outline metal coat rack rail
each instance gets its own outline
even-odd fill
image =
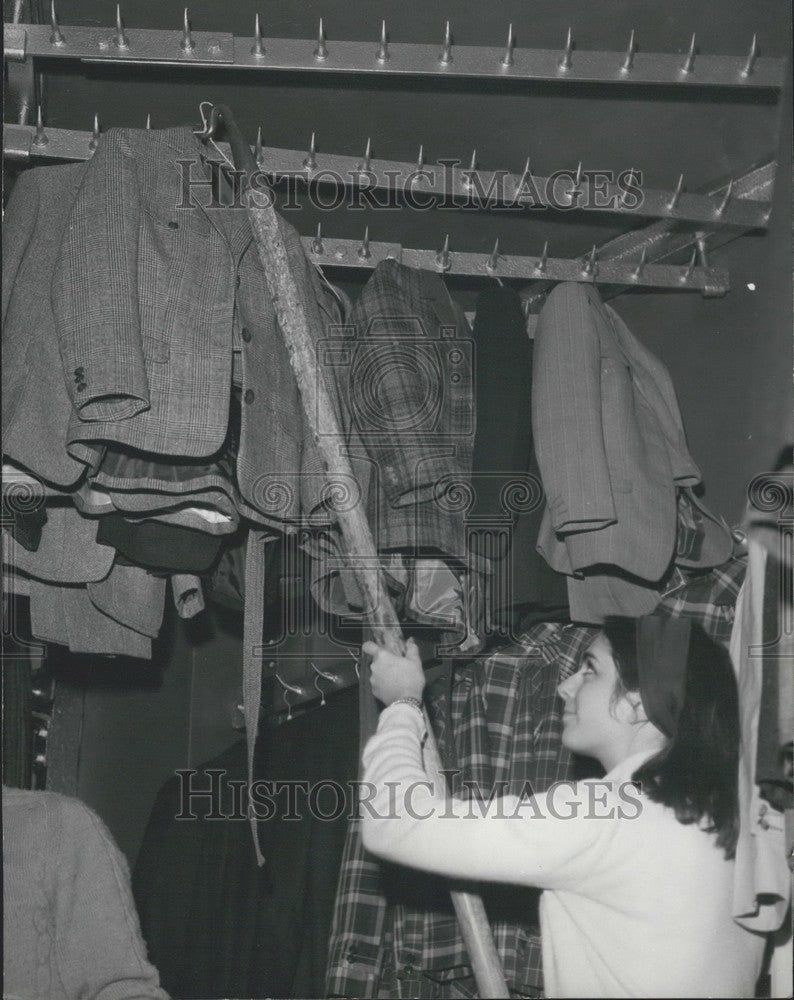
[[[456,204],[477,207],[511,207],[521,210],[561,209],[667,219],[681,222],[764,229],[768,223],[769,205],[736,197],[731,183],[714,193],[686,193],[683,173],[672,190],[650,189],[642,186],[640,174],[630,168],[623,172],[622,183],[604,183],[605,176],[589,175],[580,162],[575,169],[562,170],[548,177],[533,172],[528,158],[522,174],[477,169],[476,151],[467,167],[454,160],[443,160],[436,164],[425,163],[422,146],[415,163],[373,159],[369,139],[362,158],[317,152],[314,132],[306,151],[262,146],[260,133],[255,150],[257,161],[265,163],[268,173],[277,178],[295,178],[307,183],[328,184],[402,196],[425,208],[430,203],[451,199]],[[45,128],[40,115],[37,126],[8,127],[11,134],[4,142],[5,155],[20,160],[32,156],[83,161],[91,156],[101,133],[96,115],[92,132]],[[228,155],[228,145],[219,145]]]
[[[633,30],[624,47],[613,51],[578,50],[571,28],[557,49],[519,48],[512,24],[507,29],[501,46],[455,46],[449,22],[442,38],[430,45],[392,41],[383,20],[380,38],[371,42],[328,39],[322,18],[315,39],[265,38],[257,14],[252,36],[236,36],[226,32],[193,31],[186,8],[181,30],[170,30],[126,27],[118,5],[114,24],[103,27],[60,25],[52,0],[50,24],[18,24],[6,26],[5,45],[7,58],[22,60],[27,56],[107,62],[148,62],[174,66],[215,67],[279,71],[545,81],[573,83],[651,84],[685,88],[700,87],[781,89],[784,80],[785,60],[760,54],[755,34],[745,53],[701,54],[695,34],[686,40],[684,53],[644,52]]]
[[[699,291],[710,296],[726,294],[730,286],[728,273],[725,269],[708,267],[702,245],[696,247],[687,265],[649,263],[647,249],[640,248],[635,260],[603,260],[596,245],[587,256],[570,259],[550,257],[548,243],[538,256],[500,254],[498,239],[490,254],[465,252],[451,249],[447,238],[442,247],[436,249],[404,248],[399,243],[371,241],[367,229],[361,241],[324,237],[319,227],[315,236],[302,238],[307,252],[316,263],[342,268],[371,269],[386,258],[396,259],[410,266],[456,275],[491,277],[502,279],[568,281],[639,287],[673,288]],[[82,133],[71,130],[44,130],[40,120],[37,126],[9,126],[4,131],[4,153],[11,159],[26,160],[33,156],[56,159],[89,160],[100,138],[100,132]],[[267,163],[269,152],[257,144],[255,151],[258,163]],[[765,211],[764,205],[749,200],[739,204],[758,211]],[[732,183],[724,190],[730,198]]]

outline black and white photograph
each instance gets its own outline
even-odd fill
[[[786,0],[422,0],[158,0],[4,0],[2,280],[2,706],[3,1000],[527,1000],[539,998],[792,998],[792,897],[794,861],[794,259],[792,255],[792,4]]]

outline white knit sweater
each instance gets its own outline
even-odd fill
[[[429,788],[422,758],[423,719],[413,707],[401,703],[383,711],[377,732],[366,747],[364,781],[378,789],[369,801],[366,788],[362,795],[363,840],[368,850],[391,861],[452,877],[524,884],[542,888],[541,917],[545,987],[549,997],[753,997],[765,939],[738,926],[731,918],[733,864],[715,844],[715,837],[694,825],[682,825],[670,809],[651,801],[627,782],[644,757],[627,759],[602,780],[560,785],[531,799],[503,798],[487,803],[444,803]]]

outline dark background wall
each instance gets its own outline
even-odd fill
[[[790,392],[792,309],[790,89],[782,98],[729,92],[517,84],[467,83],[244,73],[189,73],[178,68],[144,70],[46,64],[46,121],[54,127],[89,129],[95,112],[104,126],[142,127],[150,112],[154,128],[197,121],[199,100],[228,100],[251,139],[261,124],[266,145],[303,148],[316,130],[319,153],[361,154],[369,136],[375,157],[413,160],[421,143],[428,161],[455,156],[467,162],[475,148],[480,167],[520,171],[528,154],[542,175],[583,162],[586,169],[639,169],[650,187],[672,187],[682,171],[689,189],[724,181],[778,156],[779,172],[769,232],[743,237],[712,255],[712,263],[730,269],[732,290],[724,299],[704,299],[695,293],[635,292],[612,302],[638,337],[668,364],[676,384],[693,455],[702,468],[709,503],[734,523],[741,518],[748,480],[771,467],[780,449],[792,440]],[[649,3],[503,0],[493,4],[464,2],[345,3],[338,0],[226,4],[197,0],[190,7],[193,29],[252,34],[254,12],[260,10],[265,36],[312,37],[322,15],[330,47],[335,39],[377,40],[383,16],[392,41],[440,42],[449,17],[456,44],[502,44],[512,21],[518,46],[561,47],[570,24],[577,49],[623,49],[633,28],[641,49],[685,53],[694,31],[702,53],[743,55],[756,32],[762,55],[786,56],[790,49],[790,6],[785,0]],[[236,739],[229,719],[239,682],[240,638],[217,627],[198,637],[177,622],[153,669],[113,678],[113,668],[97,661],[81,691],[83,724],[78,793],[105,817],[128,855],[135,854],[155,789],[175,767],[199,763]],[[534,254],[549,240],[552,255],[575,256],[622,231],[621,219],[545,212],[503,213],[337,211],[321,215],[305,203],[290,219],[304,235],[313,232],[319,217],[328,236],[356,237],[369,225],[372,238],[399,241],[407,246],[440,247],[447,232],[453,249],[488,252],[498,235],[502,252]],[[123,7],[127,27],[179,27],[184,5],[127,0]],[[102,0],[60,0],[61,24],[111,24],[115,6]],[[453,292],[470,309],[481,284],[454,281]]]

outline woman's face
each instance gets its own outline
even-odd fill
[[[579,670],[560,684],[557,690],[564,701],[562,744],[574,753],[597,758],[608,770],[622,758],[630,740],[636,714],[634,707],[624,694],[615,699],[618,674],[609,642],[603,634],[597,637],[585,652]]]

